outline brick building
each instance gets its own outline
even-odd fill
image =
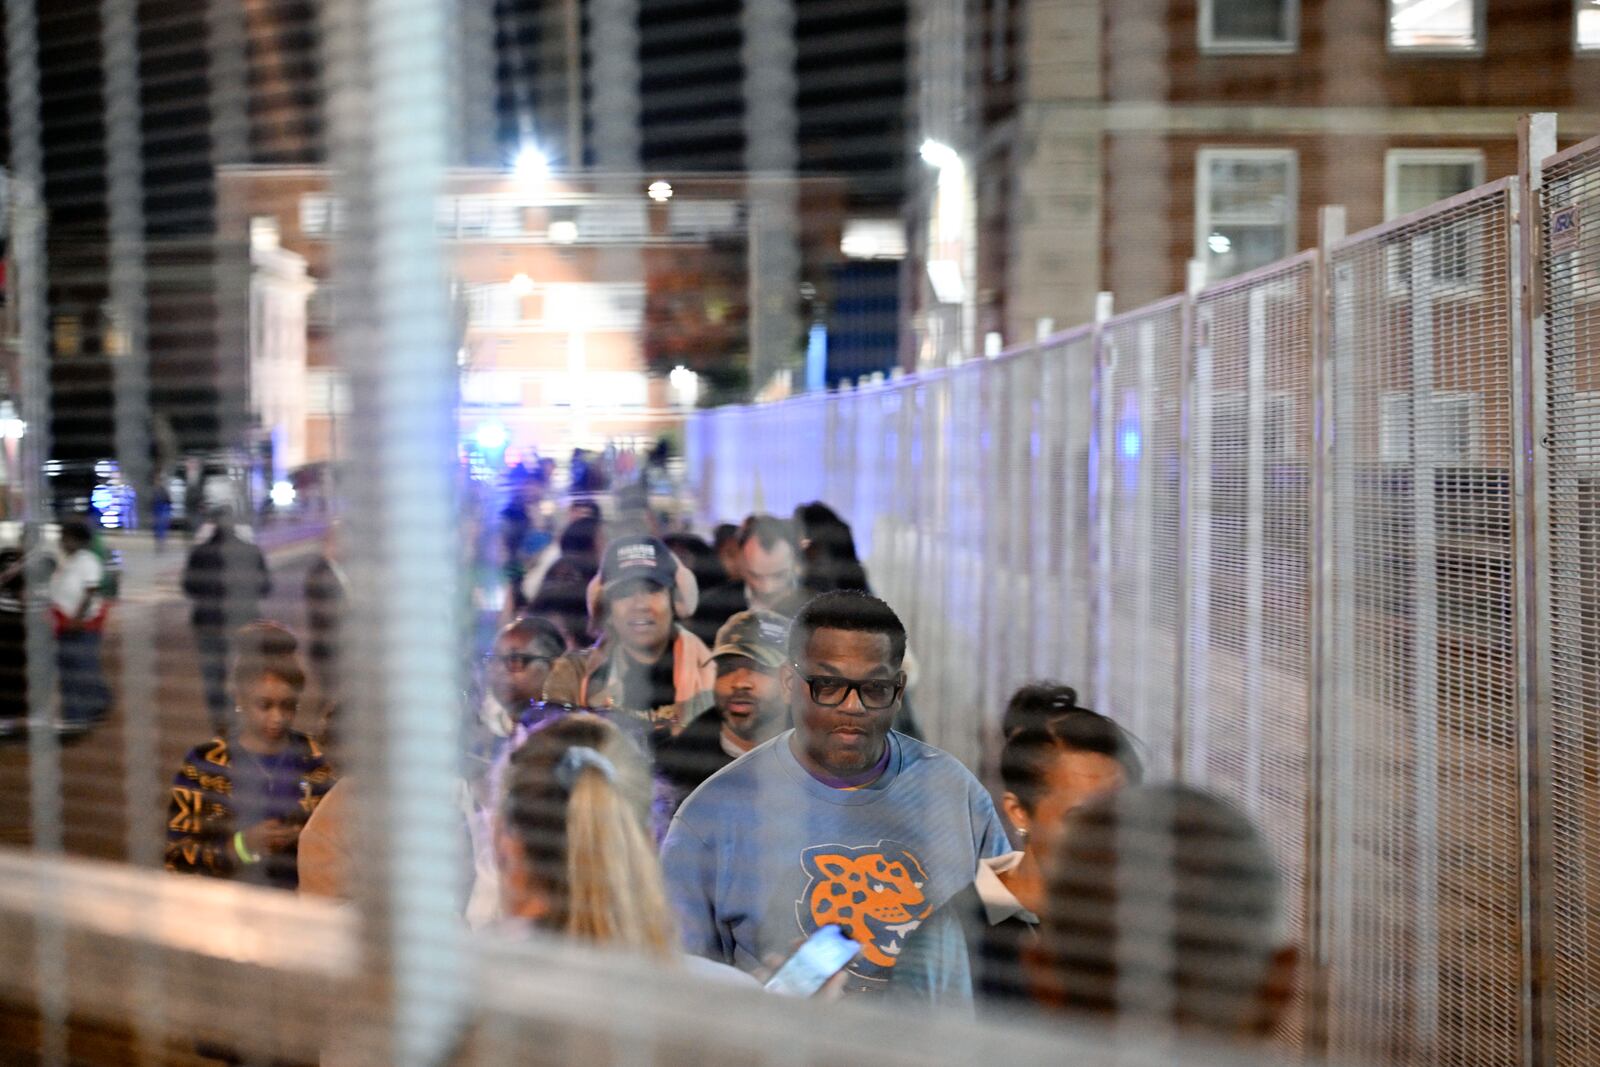
[[[929,0],[934,13],[921,26],[923,54],[933,49],[927,36],[955,23],[968,47],[934,65],[946,103],[924,99],[922,129],[954,150],[968,175],[968,319],[955,358],[1032,338],[1042,324],[1060,327],[1088,320],[1096,291],[1109,290],[1124,310],[1182,289],[1188,259],[1203,260],[1212,279],[1238,273],[1314,244],[1317,207],[1344,203],[1352,231],[1373,225],[1515,170],[1515,118],[1528,111],[1559,111],[1563,145],[1600,131],[1600,2],[1580,0]],[[947,168],[930,166],[909,204],[914,262],[907,281],[922,344],[905,352],[906,364],[947,360],[927,339],[956,310],[940,298],[929,246]]]
[[[748,184],[741,178],[703,176],[624,180],[555,175],[530,187],[502,169],[465,169],[454,172],[438,208],[438,226],[451,251],[452,281],[461,314],[459,417],[463,442],[493,442],[492,451],[557,455],[576,447],[643,445],[674,429],[696,398],[668,384],[677,366],[697,372],[704,399],[742,394],[748,358],[747,307]],[[349,410],[349,396],[333,350],[334,290],[328,283],[342,214],[322,167],[238,167],[222,169],[218,182],[222,232],[230,242],[250,237],[248,276],[235,276],[228,290],[249,293],[248,336],[237,348],[249,352],[250,418],[257,441],[271,441],[278,476],[300,466],[337,461],[343,449],[340,420]],[[800,183],[802,207],[810,223],[804,262],[821,267],[838,258],[844,199],[841,183],[811,178]]]

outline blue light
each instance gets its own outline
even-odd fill
[[[826,325],[819,323],[812,325],[808,333],[806,353],[805,373],[806,389],[813,392],[819,392],[825,389],[828,352],[828,338]]]
[[[1127,427],[1122,430],[1119,439],[1121,451],[1124,457],[1129,459],[1138,458],[1141,446],[1141,438],[1139,430],[1135,427]]]
[[[121,500],[113,487],[104,484],[93,487],[90,498],[92,506],[101,513],[100,523],[104,529],[118,529],[121,524]]]

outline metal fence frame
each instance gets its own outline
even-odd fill
[[[1306,1054],[1357,1055],[1383,1063],[1576,1065],[1593,1051],[1594,998],[1583,955],[1594,941],[1577,916],[1600,905],[1574,879],[1600,856],[1600,831],[1583,824],[1564,839],[1583,856],[1556,858],[1557,821],[1600,799],[1591,780],[1551,782],[1553,750],[1600,765],[1600,741],[1577,732],[1577,706],[1552,713],[1551,674],[1594,689],[1593,663],[1553,642],[1578,624],[1570,613],[1552,618],[1550,512],[1564,501],[1548,453],[1564,432],[1590,432],[1595,412],[1560,407],[1546,380],[1563,343],[1570,357],[1574,294],[1550,282],[1553,216],[1571,206],[1545,193],[1549,176],[1587,191],[1600,173],[1600,138],[1555,155],[1553,115],[1524,119],[1520,173],[1347,238],[1340,209],[1325,209],[1322,246],[1245,275],[967,365],[855,390],[899,405],[912,439],[938,436],[938,456],[902,446],[894,487],[913,502],[892,517],[877,511],[870,564],[882,592],[906,613],[914,645],[930,659],[917,692],[931,738],[971,761],[993,756],[994,728],[1008,689],[1037,675],[1057,676],[1134,729],[1149,731],[1150,654],[1116,647],[1123,629],[1141,643],[1162,632],[1150,623],[1153,457],[1144,433],[1155,355],[1147,335],[1131,416],[1121,410],[1118,358],[1154,315],[1181,315],[1179,443],[1177,572],[1160,574],[1181,605],[1171,692],[1159,698],[1173,725],[1152,762],[1235,794],[1266,823],[1298,888],[1307,960],[1304,1005],[1289,1041]],[[1279,727],[1278,745],[1303,737],[1303,766],[1271,771],[1305,783],[1305,805],[1268,805],[1207,767],[1208,735],[1227,715],[1258,726],[1243,733],[1261,782],[1260,676],[1265,635],[1284,621],[1266,617],[1260,559],[1245,561],[1241,642],[1245,709],[1210,707],[1208,672],[1217,670],[1207,623],[1218,577],[1209,566],[1214,418],[1207,395],[1208,307],[1297,273],[1305,277],[1307,365],[1293,380],[1305,407],[1294,447],[1304,449],[1303,544],[1284,581],[1304,586],[1304,629],[1287,628],[1295,666],[1277,691],[1304,694],[1304,712]],[[1352,448],[1381,448],[1399,415],[1354,423],[1340,314],[1389,315],[1419,316],[1405,373],[1420,422],[1404,421],[1410,485],[1445,482],[1432,493],[1414,493],[1407,521],[1483,523],[1481,573],[1439,559],[1438,538],[1418,534],[1403,546],[1417,594],[1401,634],[1413,708],[1410,728],[1435,738],[1401,773],[1419,793],[1403,803],[1352,795],[1351,686],[1366,635],[1356,624],[1361,561],[1349,552],[1362,522]],[[1397,854],[1409,867],[1360,877],[1398,877],[1424,894],[1399,928],[1414,972],[1387,1023],[1349,990],[1351,959],[1379,974],[1398,964],[1350,924],[1379,905],[1357,895],[1349,851],[1356,802],[1368,805],[1373,833],[1407,833],[1420,849]],[[1440,671],[1489,680],[1503,694],[1481,725],[1509,743],[1491,755],[1498,807],[1487,823],[1464,822],[1461,806],[1481,784],[1461,778],[1461,745],[1439,747],[1435,715],[1470,724],[1479,712],[1439,686]],[[708,519],[731,516],[748,502],[726,488],[727,440],[710,427],[756,426],[770,408],[701,412],[690,440],[722,444],[719,454],[689,449]],[[1415,640],[1419,631],[1440,626],[1439,582],[1489,614],[1451,621],[1503,642],[1491,665]],[[1246,544],[1261,549],[1267,412],[1259,378],[1246,387]],[[1480,399],[1459,401],[1471,415],[1458,442],[1432,384],[1457,351],[1469,354],[1503,421],[1486,428]],[[1497,945],[1478,944],[1471,909],[1437,897],[1472,892],[1468,843],[1490,848],[1502,879],[1478,905],[1483,915],[1514,916]],[[1360,249],[1384,248],[1380,283],[1366,304],[1339,311],[1337,265]],[[982,597],[972,601],[972,527],[950,525],[961,503],[980,512]],[[979,390],[987,423],[970,428],[952,393]],[[1119,501],[1118,458],[1138,464],[1131,499]],[[1592,224],[1564,246],[1593,268]],[[1450,230],[1464,210],[1493,201],[1492,219]],[[1135,509],[1135,544],[1119,544],[1118,507]],[[1473,460],[1491,442],[1493,460],[1465,475],[1444,470]],[[1465,270],[1493,271],[1494,291],[1473,290]],[[1061,446],[1087,422],[1087,456]],[[1089,587],[1071,581],[1080,557],[1091,560]],[[1458,303],[1434,336],[1435,302]],[[1085,371],[1093,378],[1086,397],[1064,383]],[[1441,794],[1456,824],[1437,824]],[[1441,944],[1441,923],[1466,923]],[[1137,562],[1132,579],[1118,571],[1120,558]],[[1120,457],[1130,426],[1137,454]],[[970,686],[973,663],[989,676]],[[1361,996],[1386,996],[1382,981]],[[787,461],[814,461],[800,448]]]

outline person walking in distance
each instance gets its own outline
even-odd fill
[[[805,598],[799,592],[799,558],[792,525],[770,515],[751,515],[741,528],[739,538],[742,573],[747,606],[761,608],[792,618]]]
[[[74,730],[85,728],[105,715],[111,699],[101,665],[102,633],[106,616],[106,602],[101,592],[105,572],[99,556],[92,550],[92,533],[84,520],[74,519],[63,523],[60,535],[60,558],[49,584],[51,618],[56,636],[63,725]]]
[[[985,788],[953,756],[890,730],[904,687],[905,628],[884,601],[856,592],[835,592],[814,598],[801,609],[790,629],[780,678],[795,725],[707,780],[679,809],[664,840],[663,863],[689,951],[754,972],[824,925],[834,925],[861,946],[843,986],[847,995],[883,991],[896,968],[906,940],[950,897],[972,881],[982,860],[1011,850],[1003,827]],[[918,982],[928,988],[971,993],[965,948],[957,925],[947,922],[919,963],[928,971]]]
[[[342,632],[348,593],[348,584],[338,558],[338,526],[334,523],[326,531],[318,558],[308,570],[304,585],[304,593],[307,621],[308,653],[313,677],[322,698],[338,700],[340,691],[340,667],[342,647]]]
[[[266,560],[260,548],[238,536],[231,511],[223,509],[214,515],[215,527],[209,538],[192,548],[182,577],[182,587],[191,604],[191,619],[200,660],[200,669],[206,705],[215,733],[224,734],[230,726],[227,675],[231,635],[246,624],[259,618],[261,601],[270,592],[271,582]]]

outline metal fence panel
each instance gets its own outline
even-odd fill
[[[1332,553],[1337,696],[1328,706],[1332,869],[1328,895],[1331,1051],[1394,1063],[1516,1064],[1523,1040],[1519,735],[1516,701],[1510,479],[1514,450],[1511,404],[1514,290],[1512,280],[1513,186],[1506,180],[1339,244],[1332,255],[1331,398],[1336,435],[1332,476]]]
[[[1091,478],[1089,444],[1092,436],[1093,331],[1084,329],[1041,345],[1036,388],[1032,395],[1033,425],[1030,506],[1032,560],[1031,565],[1032,677],[1061,679],[1077,689],[1083,702],[1092,706],[1096,699],[1093,689],[1091,627],[1092,561],[1089,498]]]
[[[1099,619],[1102,662],[1097,696],[1101,710],[1129,728],[1146,748],[1151,771],[1158,776],[1172,773],[1177,739],[1178,664],[1182,606],[1179,593],[1181,575],[1180,522],[1182,507],[1182,406],[1184,382],[1184,299],[1175,298],[1107,322],[1100,339],[1101,411],[1101,489],[1105,514],[1100,560],[1105,612]]]
[[[1294,941],[1304,944],[1307,907],[1306,863],[1310,741],[1308,670],[1311,634],[1308,593],[1315,255],[1306,255],[1204,292],[1197,298],[1193,376],[1190,570],[1184,776],[1236,799],[1259,820],[1273,842],[1286,875],[1287,927]],[[1285,1036],[1298,1042],[1301,1019],[1295,1018]]]
[[[1600,774],[1600,734],[1594,711],[1600,704],[1600,358],[1600,229],[1600,141],[1591,141],[1546,163],[1544,174],[1543,278],[1545,293],[1545,375],[1547,426],[1548,604],[1550,670],[1546,748],[1548,753],[1547,816],[1549,871],[1546,879],[1554,1017],[1546,1025],[1552,1040],[1552,1062],[1564,1067],[1593,1063],[1600,1054],[1595,1028],[1600,969],[1600,819],[1594,802]]]

